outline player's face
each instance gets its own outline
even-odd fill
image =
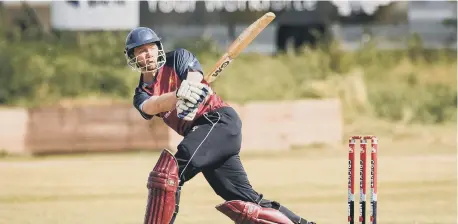
[[[157,61],[159,52],[159,50],[156,44],[152,43],[148,44],[146,44],[138,47],[134,49],[134,55],[136,58],[139,67],[141,67],[142,71],[147,72],[156,70],[158,65]]]

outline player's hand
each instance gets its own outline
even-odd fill
[[[188,121],[192,121],[196,115],[198,111],[198,108],[199,104],[194,104],[186,100],[182,99],[178,99],[177,104],[176,102],[177,115],[179,118]]]
[[[178,90],[176,91],[176,95],[178,99],[183,99],[189,101],[189,102],[194,104],[198,104],[206,100],[208,96],[209,96],[214,93],[213,92],[210,87],[202,83],[195,82],[184,80],[183,80]]]

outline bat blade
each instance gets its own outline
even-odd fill
[[[253,23],[240,34],[237,38],[229,47],[224,55],[220,58],[211,71],[204,76],[204,79],[209,83],[213,82],[214,80],[218,78],[221,73],[231,62],[235,58],[258,36],[258,34],[262,32],[276,17],[274,13],[268,12],[261,17]]]

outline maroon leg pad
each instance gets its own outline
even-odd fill
[[[278,210],[271,208],[264,208],[254,203],[237,200],[231,200],[217,206],[215,208],[227,216],[237,224],[292,224],[294,223]]]
[[[163,150],[152,172],[150,172],[147,185],[148,191],[148,199],[145,217],[144,224],[169,224],[175,211],[176,198],[176,194],[179,183],[178,170],[178,165],[176,160],[172,154],[168,150]]]

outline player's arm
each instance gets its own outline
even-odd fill
[[[174,66],[175,70],[181,81],[181,83],[176,93],[178,99],[176,104],[177,112],[177,116],[185,120],[193,120],[198,110],[199,105],[206,100],[206,98],[212,94],[211,88],[203,81],[203,73],[202,68],[197,58],[190,52],[184,49],[177,49],[175,57]]]
[[[143,112],[150,115],[158,114],[158,113],[170,111],[170,110],[174,109],[177,101],[177,98],[175,92],[168,92],[170,93],[166,93],[159,96],[152,96],[150,97],[139,105],[140,110]]]
[[[193,70],[189,71],[188,70],[186,80],[189,81],[199,83],[201,83],[203,79],[203,74],[199,71],[191,71]]]
[[[178,98],[185,98],[185,92],[189,90],[201,96],[206,94],[211,90],[203,79],[203,70],[201,65],[197,58],[190,52],[184,49],[178,49],[175,54],[174,68],[177,74],[181,81],[181,83],[178,89],[177,94]]]
[[[177,49],[175,53],[175,57],[174,66],[175,70],[181,81],[187,80],[186,81],[201,83],[203,79],[203,70],[201,65],[197,58],[190,52],[185,49]]]
[[[164,112],[171,110],[175,107],[177,100],[176,96],[174,92],[163,94],[159,96],[151,96],[145,92],[138,86],[135,91],[135,94],[133,98],[133,103],[135,107],[140,113],[142,117],[149,120],[155,115],[159,113]]]

